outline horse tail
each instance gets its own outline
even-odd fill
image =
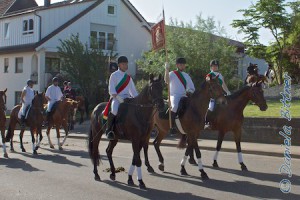
[[[181,137],[178,143],[177,148],[182,149],[186,148],[187,137],[186,134],[181,134]]]
[[[93,138],[92,129],[92,125],[91,125],[89,130],[88,139],[88,149],[90,158],[93,160]]]
[[[10,123],[6,134],[5,141],[6,142],[10,142],[10,141],[12,137],[12,132],[11,128],[12,130]]]
[[[88,147],[89,155],[93,164],[95,164],[98,166],[99,166],[99,162],[100,158],[98,146],[99,146],[101,135],[97,135],[100,133],[94,134],[92,133],[96,133],[97,122],[95,122],[97,118],[97,114],[95,113],[93,113],[94,115],[92,119],[91,118],[91,123],[88,135]],[[98,143],[96,146],[95,143]]]

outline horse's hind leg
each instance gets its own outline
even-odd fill
[[[68,124],[65,122],[63,125],[65,133],[65,136],[62,143],[59,145],[63,146],[68,136],[68,130],[69,132]]]
[[[8,155],[6,150],[6,146],[5,141],[6,143],[5,132],[5,128],[1,128],[1,134],[2,140],[3,154],[5,155],[2,155],[6,158],[8,158]]]
[[[26,151],[23,145],[23,139],[24,131],[26,130],[22,129],[21,129],[19,137],[20,141],[20,147],[22,151],[22,152],[26,152]]]
[[[243,161],[242,153],[241,148],[241,142],[240,144],[241,138],[241,130],[237,130],[239,131],[234,131],[234,136],[236,144],[237,151],[238,157],[238,161],[241,166],[241,169],[244,171],[248,171],[248,170],[246,166]]]
[[[162,133],[163,132],[159,129],[157,130],[159,131],[158,134],[153,142],[157,155],[159,159],[160,165],[159,163],[158,167],[160,171],[164,171],[164,159],[160,150],[160,145],[163,138]]]
[[[134,184],[134,180],[133,182],[132,176],[134,172],[136,165],[135,159],[133,157],[132,162],[132,166],[131,164],[130,168],[128,172],[128,182],[127,180],[128,184],[128,185],[133,186]]]
[[[51,125],[50,127],[50,123],[47,129],[46,134],[47,134],[48,142],[50,146],[51,149],[54,149],[54,146],[50,138],[50,130],[52,127]]]
[[[111,172],[110,177],[111,180],[115,180],[116,175],[115,174],[115,167],[113,162],[112,157],[113,150],[116,145],[118,141],[119,140],[111,140],[110,139],[109,144],[106,150],[107,155],[110,165]]]
[[[217,145],[216,148],[216,152],[215,152],[213,160],[214,160],[213,163],[213,167],[219,168],[218,162],[217,161],[219,153],[221,149],[222,144],[224,137],[225,133],[220,131],[218,137]]]
[[[183,158],[182,157],[181,165],[181,169],[180,171],[181,175],[188,175],[186,171],[185,166],[187,159],[191,152],[192,150],[193,152],[193,150],[192,146],[188,144],[188,146],[186,148],[185,154]]]
[[[63,150],[62,145],[60,142],[60,129],[59,131],[60,128],[61,127],[56,125],[57,140],[58,148],[59,150]]]

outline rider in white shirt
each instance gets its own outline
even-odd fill
[[[186,59],[184,58],[177,58],[176,63],[177,70],[176,70],[169,72],[169,65],[167,62],[165,65],[165,80],[166,84],[170,84],[170,92],[171,114],[171,119],[172,127],[168,133],[172,135],[176,134],[176,129],[175,120],[177,113],[178,105],[181,98],[187,96],[187,93],[192,93],[196,90],[190,76],[186,73],[184,71],[186,67]],[[169,73],[169,76],[166,75]]]
[[[33,87],[33,81],[29,79],[27,82],[27,86],[24,87],[22,91],[21,97],[22,105],[20,110],[21,114],[21,127],[24,128],[25,126],[26,111],[28,108],[28,107],[32,105],[32,101],[34,98],[34,90],[32,89]]]

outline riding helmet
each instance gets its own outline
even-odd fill
[[[128,60],[126,56],[120,56],[117,61],[118,61],[118,64],[123,63],[128,63]]]
[[[54,77],[52,80],[52,82],[58,82],[59,81],[58,77]]]
[[[27,80],[27,85],[32,84],[33,84],[33,81],[30,79]]]
[[[176,59],[176,64],[186,64],[186,59],[182,57],[180,57]]]
[[[215,59],[210,61],[210,66],[215,65],[219,66],[219,61]]]

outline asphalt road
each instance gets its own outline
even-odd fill
[[[98,169],[102,182],[94,182],[93,168],[87,152],[87,142],[83,139],[68,138],[63,151],[49,149],[47,138],[45,136],[37,155],[32,155],[29,133],[25,133],[25,140],[27,153],[22,153],[19,147],[18,138],[15,137],[15,153],[9,152],[9,159],[3,158],[1,148],[0,165],[0,178],[2,182],[0,189],[0,200],[13,200],[17,199],[24,200],[46,199],[56,200],[99,199],[103,200],[161,199],[181,200],[198,199],[229,199],[233,200],[262,199],[283,199],[296,200],[300,199],[300,159],[292,159],[293,177],[288,179],[292,182],[292,192],[284,195],[279,188],[279,182],[288,176],[279,174],[279,168],[283,162],[283,158],[250,154],[244,154],[244,160],[249,170],[248,172],[241,171],[237,161],[236,153],[226,152],[220,153],[219,158],[220,169],[211,168],[213,151],[202,150],[203,163],[210,180],[202,181],[197,166],[193,166],[187,163],[186,168],[189,176],[180,176],[180,162],[184,152],[172,146],[163,146],[161,150],[165,158],[165,172],[158,171],[158,160],[154,149],[151,145],[149,151],[150,162],[157,173],[149,174],[143,164],[143,178],[148,190],[141,190],[137,186],[133,187],[127,186],[127,177],[132,155],[131,144],[127,143],[119,143],[115,149],[114,154],[115,167],[125,167],[125,172],[118,173],[115,181],[109,180],[109,174],[105,171],[109,166],[105,155],[106,141],[100,143],[100,152],[102,156],[102,163]],[[134,180],[137,185],[136,172],[134,172]],[[53,144],[57,143],[52,132]]]

